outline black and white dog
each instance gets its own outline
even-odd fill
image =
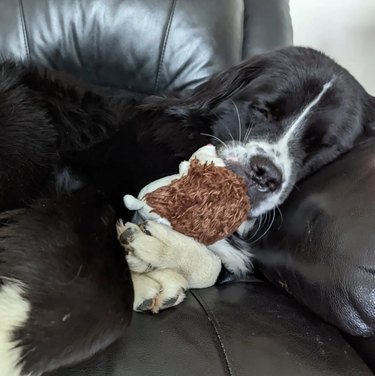
[[[0,374],[9,376],[28,375],[34,376],[87,358],[121,336],[130,320],[133,303],[140,310],[149,310],[156,300],[160,310],[183,301],[185,282],[181,273],[168,274],[171,263],[176,267],[176,240],[169,231],[149,223],[139,228],[134,224],[125,243],[133,249],[133,262],[141,265],[147,273],[135,276],[133,289],[129,268],[116,233],[116,218],[130,219],[121,201],[124,192],[136,195],[143,186],[153,180],[174,173],[179,163],[209,141],[217,144],[219,154],[229,167],[246,179],[252,202],[252,212],[247,223],[233,236],[210,247],[224,266],[235,278],[251,271],[251,248],[245,239],[257,218],[278,207],[287,197],[297,182],[352,148],[358,139],[374,121],[374,101],[348,72],[315,50],[293,47],[260,56],[214,76],[192,92],[182,95],[133,99],[103,94],[100,90],[59,74],[7,61],[0,65]],[[157,248],[161,238],[169,247]],[[140,236],[142,246],[134,245]]]

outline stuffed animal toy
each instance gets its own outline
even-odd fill
[[[247,186],[243,178],[226,168],[224,162],[217,156],[215,146],[207,145],[195,152],[189,160],[181,163],[179,167],[179,174],[162,178],[151,183],[143,188],[139,194],[138,199],[130,195],[125,195],[124,200],[125,206],[130,210],[136,210],[140,220],[153,220],[170,226],[175,230],[196,240],[205,245],[210,245],[232,234],[246,219],[250,210],[250,202],[247,192]]]

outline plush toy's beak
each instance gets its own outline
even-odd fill
[[[140,210],[145,204],[146,203],[138,199],[131,195],[125,195],[123,200],[126,207],[130,210]]]

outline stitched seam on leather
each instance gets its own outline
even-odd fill
[[[227,372],[230,376],[234,376],[234,375],[230,360],[225,348],[222,338],[221,330],[220,325],[215,316],[208,306],[204,301],[195,291],[191,290],[190,291],[191,293],[195,298],[201,306],[207,315],[216,335],[218,341],[220,345],[220,347],[222,351],[223,358],[225,362],[227,368]]]
[[[164,35],[163,42],[162,50],[159,59],[158,69],[155,82],[154,88],[154,92],[155,92],[159,89],[160,77],[162,66],[163,65],[166,48],[170,32],[171,26],[175,11],[176,7],[177,0],[173,0],[169,15],[167,24]]]
[[[27,32],[25,19],[23,5],[22,0],[18,0],[20,15],[22,26],[24,42],[24,45],[28,61],[30,62],[31,61],[29,45],[29,41]]]

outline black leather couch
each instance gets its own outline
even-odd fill
[[[372,338],[374,299],[374,237],[372,227],[375,222],[375,166],[373,156],[374,142],[370,140],[303,183],[283,208],[283,223],[277,221],[269,235],[264,237],[257,247],[261,277],[240,283],[192,291],[182,305],[157,315],[135,314],[125,338],[81,365],[53,372],[54,376],[196,375],[297,376],[321,375],[332,376],[375,375],[375,342]],[[256,54],[293,43],[288,0],[4,0],[0,0],[0,50],[2,55],[9,55],[75,74],[95,84],[127,91],[152,94],[194,87],[209,75]],[[357,304],[356,295],[350,296],[352,283],[365,300],[359,311],[369,315],[348,321],[345,315],[356,313],[356,309],[345,311],[345,307]],[[348,304],[330,286],[342,286],[344,280],[346,284]],[[366,334],[368,338],[355,337],[343,333]],[[268,278],[276,287],[264,280]]]

